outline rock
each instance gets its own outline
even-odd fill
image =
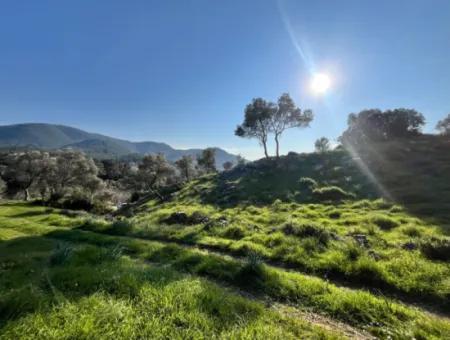
[[[207,223],[210,221],[209,217],[199,212],[194,212],[188,219],[189,224],[202,224]]]
[[[409,241],[411,242],[407,242],[402,245],[402,247],[403,249],[411,251],[417,249],[417,244],[413,242]]]
[[[362,234],[354,234],[352,236],[359,245],[359,246],[367,248],[369,248],[369,241],[366,235]]]

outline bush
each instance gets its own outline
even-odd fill
[[[109,233],[113,235],[125,235],[129,234],[132,230],[132,223],[127,220],[117,220],[112,223],[110,228],[109,229]]]
[[[445,239],[431,238],[421,243],[420,248],[423,254],[428,258],[433,260],[450,261],[450,239]]]
[[[241,227],[235,226],[231,226],[224,230],[224,231],[222,235],[224,237],[230,239],[238,240],[243,238],[246,234],[244,229]]]
[[[249,252],[244,263],[236,275],[235,274],[234,280],[238,286],[247,287],[258,290],[264,288],[265,282],[267,279],[267,272],[262,261],[261,257],[257,254],[253,252]]]
[[[375,216],[371,218],[371,222],[379,227],[380,229],[385,230],[390,230],[398,226],[399,226],[399,222],[387,216],[379,215],[380,216]]]
[[[93,203],[89,200],[84,198],[69,198],[64,200],[57,203],[56,206],[65,209],[78,210],[91,211],[94,207]]]
[[[312,192],[311,191],[318,186],[317,182],[314,179],[307,177],[303,177],[298,181],[300,190],[308,191]]]
[[[281,227],[281,229],[285,235],[292,235],[303,238],[312,237],[316,238],[322,245],[327,245],[331,237],[330,233],[321,226],[312,223],[304,224],[299,225],[288,222]]]
[[[346,199],[354,198],[355,196],[352,194],[345,191],[339,187],[335,186],[329,186],[327,187],[317,188],[312,191],[314,199],[318,200],[319,201],[340,201]]]

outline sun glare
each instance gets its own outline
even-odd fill
[[[313,76],[311,82],[311,88],[314,93],[318,94],[322,94],[326,92],[330,87],[331,83],[331,81],[328,75],[322,73],[318,73]]]

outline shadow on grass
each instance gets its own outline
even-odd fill
[[[52,232],[47,236],[59,236],[60,241],[48,237],[36,236],[22,237],[0,242],[0,249],[0,328],[9,322],[39,310],[47,310],[64,301],[76,301],[81,298],[101,291],[117,297],[134,297],[138,295],[142,286],[148,282],[162,286],[181,279],[181,275],[157,268],[143,267],[131,261],[122,261],[120,251],[113,247],[114,243],[78,244],[74,244],[75,237],[70,237],[71,231],[64,232]]]

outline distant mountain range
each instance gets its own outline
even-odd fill
[[[23,124],[0,126],[0,148],[21,147],[26,147],[44,149],[61,149],[70,148],[83,151],[93,157],[101,159],[130,157],[134,155],[140,155],[161,153],[165,155],[168,160],[174,161],[180,158],[184,155],[191,155],[195,157],[202,152],[202,149],[188,149],[184,150],[171,148],[168,144],[150,141],[144,142],[133,142],[115,138],[95,133],[91,133],[75,128],[67,126],[39,123],[31,123],[27,124]],[[219,148],[215,148],[216,152],[216,164],[220,169],[225,161],[230,161],[235,162],[237,157]]]

